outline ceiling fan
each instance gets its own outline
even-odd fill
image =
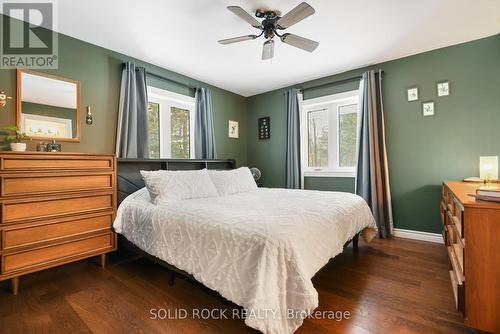
[[[255,39],[263,35],[266,39],[263,46],[262,59],[265,60],[273,58],[274,54],[274,37],[277,36],[285,43],[309,52],[313,52],[318,47],[319,43],[315,41],[290,33],[285,33],[281,34],[279,31],[286,29],[315,13],[315,11],[307,2],[303,2],[283,16],[280,16],[280,12],[272,10],[258,9],[254,15],[258,18],[264,19],[260,22],[240,7],[238,6],[229,6],[226,8],[254,27],[261,30],[260,34],[248,35],[232,38],[217,41],[223,45]]]

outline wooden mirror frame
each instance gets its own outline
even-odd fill
[[[53,138],[57,141],[68,142],[80,142],[81,136],[81,105],[81,92],[80,90],[81,86],[80,81],[76,80],[69,79],[48,74],[25,69],[19,68],[17,70],[17,76],[16,117],[16,123],[18,128],[21,129],[22,100],[22,73],[26,73],[71,83],[76,84],[77,89],[76,90],[77,97],[76,108],[77,115],[76,116],[76,138]],[[37,140],[51,140],[51,138],[45,137],[31,137],[32,139]]]

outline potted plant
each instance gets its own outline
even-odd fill
[[[21,141],[26,140],[31,140],[31,138],[25,133],[20,131],[18,127],[14,125],[9,125],[11,126],[5,126],[4,129],[6,130],[15,133],[12,135],[10,135],[5,138],[6,141],[10,142],[10,147],[12,151],[22,152],[26,151],[26,147],[27,147],[26,143],[21,142]]]

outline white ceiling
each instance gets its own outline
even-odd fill
[[[58,0],[58,30],[63,33],[146,61],[244,96],[249,96],[313,79],[372,64],[500,33],[500,0],[306,0],[317,11],[314,15],[286,30],[320,42],[318,49],[310,54],[278,41],[273,61],[260,60],[263,37],[256,40],[223,46],[216,42],[221,39],[254,33],[258,31],[226,9],[227,5],[239,5],[252,14],[257,8],[265,6],[286,13],[302,0],[162,0],[88,0],[82,1]]]

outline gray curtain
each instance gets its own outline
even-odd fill
[[[147,93],[146,72],[144,68],[136,67],[131,61],[124,64],[122,75],[117,127],[116,150],[117,156],[121,158],[149,158],[148,116],[148,100]]]
[[[197,88],[195,94],[195,115],[196,113],[195,121],[195,157],[199,159],[216,159],[217,156],[213,120],[212,99],[211,90],[207,88]]]
[[[386,149],[384,119],[381,84],[382,84],[381,72],[375,74],[374,70],[363,73],[360,89],[360,111],[358,153],[357,171],[356,180],[356,194],[364,198],[370,207],[377,223],[380,237],[385,238],[390,237],[393,233],[393,223],[391,197]]]
[[[286,184],[286,188],[293,189],[301,189],[301,176],[300,167],[301,163],[300,158],[300,118],[299,99],[298,95],[300,90],[293,88],[286,91],[287,111],[287,121],[286,144],[285,150],[286,154],[286,168],[285,172]]]

